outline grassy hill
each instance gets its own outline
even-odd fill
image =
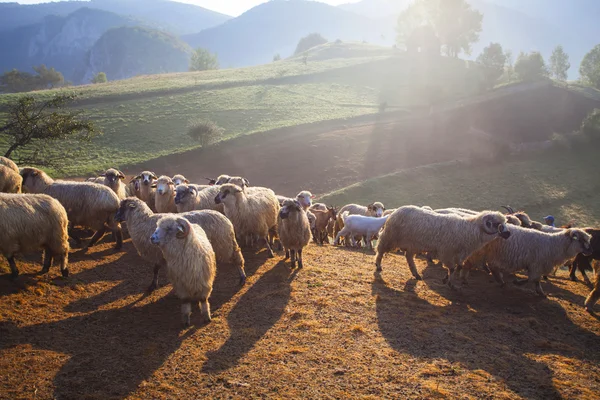
[[[79,97],[79,104],[105,133],[88,145],[92,156],[74,160],[64,173],[68,175],[83,175],[115,166],[121,167],[198,147],[186,134],[186,126],[191,119],[204,118],[212,120],[225,129],[225,139],[277,128],[332,119],[343,119],[377,112],[380,103],[386,100],[392,109],[419,109],[429,105],[433,89],[443,100],[467,96],[477,89],[478,70],[473,64],[454,59],[439,58],[434,61],[418,58],[409,59],[404,53],[389,56],[390,50],[357,43],[327,44],[309,53],[306,66],[302,59],[294,58],[256,67],[199,72],[145,76],[104,84],[37,92],[33,95],[44,99],[62,92],[75,92]],[[0,107],[5,106],[19,95],[0,95]]]
[[[502,163],[482,165],[472,165],[467,160],[428,165],[374,178],[327,194],[318,200],[331,204],[343,205],[349,203],[367,204],[374,201],[381,201],[389,208],[410,204],[430,206],[434,208],[461,207],[476,209],[499,209],[502,204],[525,210],[534,218],[539,220],[549,214],[553,214],[560,225],[572,220],[578,225],[598,225],[600,221],[600,208],[597,200],[600,184],[596,177],[596,172],[600,166],[596,145],[589,148],[563,152],[556,151],[509,158]]]

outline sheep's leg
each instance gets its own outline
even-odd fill
[[[500,287],[504,287],[506,283],[504,282],[502,274],[498,270],[491,268],[489,268],[493,277],[497,283],[498,283],[502,286]]]
[[[68,263],[68,253],[64,254],[61,254],[60,257],[60,269],[62,276],[66,278],[69,276]]]
[[[268,237],[265,237],[265,243],[267,250],[269,259],[274,257],[274,254],[268,240]]]
[[[182,300],[181,308],[182,322],[185,327],[189,327],[191,324],[191,303],[187,300]]]
[[[419,274],[416,268],[416,266],[414,260],[414,253],[407,251],[406,250],[405,256],[411,272],[413,276],[416,280],[422,280],[422,278]]]
[[[292,249],[290,250],[291,256],[291,267],[293,270],[296,266],[296,251]]]
[[[301,269],[303,268],[302,255],[302,249],[301,249],[297,251],[298,255],[298,268]]]
[[[244,285],[246,281],[246,275],[244,265],[244,259],[241,252],[240,248],[236,246],[236,249],[233,251],[231,259],[231,263],[237,267],[240,277],[240,285]]]
[[[106,230],[106,226],[104,226],[96,232],[91,239],[89,243],[85,246],[84,250],[86,250],[90,247],[94,246],[102,237],[105,234]]]
[[[112,228],[111,230],[113,235],[116,239],[116,243],[114,249],[114,250],[118,251],[122,248],[123,242],[123,238],[122,229],[120,224],[116,224],[116,227]]]
[[[584,257],[578,264],[578,268],[583,278],[585,283],[590,286],[592,285],[586,273],[586,269],[592,269],[592,267],[590,263],[590,258],[588,257]]]
[[[212,318],[211,317],[210,305],[207,299],[205,298],[201,298],[200,301],[201,312],[202,312],[204,319],[206,323],[210,322]]]
[[[52,254],[50,250],[46,248],[44,252],[43,268],[42,269],[41,273],[43,274],[48,273],[52,265]]]
[[[576,276],[576,270],[578,269],[579,263],[579,259],[578,261],[579,256],[579,254],[571,264],[569,268],[569,276],[570,280],[575,281],[577,281],[578,280]]]
[[[432,257],[430,252],[427,252],[426,255],[426,260],[428,264],[434,264],[434,261]]]
[[[539,279],[535,280],[535,289],[537,294],[542,297],[547,297],[543,290]]]
[[[449,281],[450,277],[454,271],[454,267],[453,266],[449,266],[445,264],[442,265],[444,266],[446,271],[446,276],[442,279],[442,283],[446,285]]]
[[[82,243],[81,238],[80,238],[75,234],[74,229],[72,224],[70,224],[69,227],[68,232],[68,236],[72,239],[74,240],[76,247],[80,248],[81,246],[82,248]]]
[[[288,260],[290,258],[290,254],[289,249],[286,248],[285,252],[285,256],[284,260]]]
[[[592,290],[586,299],[584,304],[586,311],[590,312],[591,313],[593,309],[593,307],[596,303],[600,297],[600,275],[597,275],[596,277],[594,289]]]
[[[355,238],[354,235],[351,235],[351,243],[352,247],[357,247],[357,243]]]
[[[10,278],[14,280],[15,279],[18,277],[19,273],[19,271],[16,265],[14,258],[14,256],[6,257],[9,264],[11,271],[11,273]]]
[[[158,288],[158,280],[159,272],[162,266],[161,264],[155,264],[153,272],[153,279],[151,284],[147,290],[150,294],[151,293]]]
[[[373,250],[372,242],[373,232],[369,231],[365,237],[364,236],[365,243],[367,246],[369,250]]]

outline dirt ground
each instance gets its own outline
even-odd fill
[[[490,398],[511,399],[596,398],[600,388],[600,321],[583,310],[582,304],[589,289],[583,284],[566,280],[566,271],[543,286],[550,298],[539,299],[530,288],[522,289],[509,285],[502,290],[480,271],[460,293],[441,285],[442,268],[419,260],[417,265],[425,281],[413,281],[403,258],[396,255],[385,256],[382,275],[375,275],[372,252],[310,244],[305,253],[305,269],[292,272],[280,253],[268,260],[265,252],[245,253],[248,281],[240,288],[235,268],[220,265],[211,301],[214,320],[204,325],[198,309],[194,310],[191,328],[182,329],[178,301],[162,276],[162,287],[149,296],[144,293],[151,280],[151,268],[139,259],[129,239],[121,252],[113,252],[111,243],[103,243],[84,254],[74,249],[70,256],[71,277],[63,280],[56,266],[45,276],[36,275],[42,265],[35,259],[19,260],[22,276],[11,283],[5,260],[0,261],[0,392],[1,399],[57,399],[270,398]]]

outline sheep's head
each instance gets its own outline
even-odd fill
[[[120,171],[114,168],[109,168],[105,173],[100,175],[100,176],[105,178],[105,181],[109,184],[114,184],[118,182],[119,180],[123,180],[125,179],[125,175]]]
[[[182,184],[176,187],[175,201],[174,199],[175,204],[180,204],[185,203],[194,198],[198,195],[198,191],[195,186],[190,186],[186,184]]]
[[[222,185],[229,182],[229,179],[232,178],[228,175],[223,174],[218,177],[215,182],[216,185]]]
[[[236,176],[234,177],[229,177],[229,178],[226,183],[228,183],[236,185],[242,188],[243,189],[250,186],[248,179],[242,177]]]
[[[337,208],[334,206],[327,206],[327,210],[329,214],[329,218],[332,220],[336,220],[337,214]]]
[[[506,215],[507,223],[512,225],[521,226],[521,221],[516,216],[512,215],[508,214],[510,215]]]
[[[171,178],[163,175],[163,176],[159,177],[155,184],[152,186],[157,188],[157,193],[162,196],[163,195],[172,193],[172,189],[175,185],[175,184]]]
[[[511,236],[506,226],[507,221],[505,216],[498,212],[484,212],[480,214],[481,227],[483,231],[487,234],[492,235],[497,235],[503,239],[507,239]]]
[[[378,217],[382,217],[384,212],[385,212],[385,208],[383,204],[380,202],[376,202],[372,203],[367,206],[368,214],[371,216]]]
[[[226,201],[227,198],[234,198],[235,194],[243,192],[242,188],[236,185],[228,183],[221,185],[219,193],[216,195],[215,200],[215,204],[219,204]]]
[[[175,239],[181,240],[188,237],[192,229],[190,222],[184,218],[173,216],[165,216],[159,220],[156,229],[150,238],[151,243],[156,245],[163,246]]]
[[[300,212],[303,208],[301,204],[298,200],[293,199],[289,199],[284,201],[282,207],[279,212],[280,219],[284,219],[288,218],[290,213]]]
[[[154,172],[148,171],[143,171],[140,175],[136,176],[135,179],[139,179],[141,182],[141,184],[146,186],[151,184],[153,180],[154,180],[158,179]]]
[[[314,197],[311,192],[307,191],[301,191],[296,197],[297,201],[301,204],[301,206],[305,209],[309,208],[312,204],[312,200]]]
[[[570,246],[575,254],[581,253],[585,256],[591,256],[593,252],[593,249],[591,245],[591,236],[582,229],[576,229],[572,228],[566,230],[564,234],[570,238],[571,242]]]
[[[122,222],[126,221],[128,216],[130,212],[136,209],[139,209],[147,207],[145,203],[139,199],[135,197],[128,197],[120,202],[119,208],[114,217],[115,222]]]
[[[530,218],[526,213],[521,211],[522,212],[517,212],[513,214],[514,216],[520,220],[521,224],[522,227],[530,229],[532,228],[532,222]]]
[[[24,193],[37,193],[43,190],[41,187],[38,187],[39,183],[51,179],[43,171],[36,168],[29,167],[25,167],[20,169],[20,174],[22,178],[22,189]]]
[[[183,184],[188,184],[189,182],[190,181],[183,176],[184,175],[178,174],[173,176],[172,180],[176,186]]]

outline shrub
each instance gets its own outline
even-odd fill
[[[223,129],[219,127],[216,123],[208,120],[192,120],[188,125],[188,135],[195,141],[199,143],[202,147],[206,147],[211,145],[218,141],[222,137]]]
[[[101,83],[105,83],[108,81],[107,78],[106,74],[104,72],[100,72],[94,76],[91,82],[91,83],[96,84]]]
[[[581,127],[581,133],[590,139],[595,141],[600,139],[600,109],[596,109],[590,113],[583,121]]]

